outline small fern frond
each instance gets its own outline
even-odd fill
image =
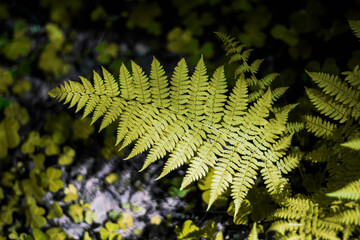
[[[317,110],[322,114],[340,122],[341,123],[343,123],[348,120],[351,114],[351,109],[342,104],[335,101],[330,97],[329,96],[322,93],[315,89],[306,88],[306,92],[311,101],[314,105]]]
[[[335,101],[341,102],[343,104],[348,104],[350,108],[351,107],[352,107],[358,103],[359,99],[359,95],[360,93],[354,90],[346,84],[340,80],[340,78],[334,75],[331,75],[327,73],[309,72],[307,72],[308,74],[312,79],[319,87],[323,89],[324,93],[335,97]]]
[[[360,90],[360,70],[359,65],[358,65],[354,67],[353,71],[348,71],[341,73],[345,76],[345,81],[346,81],[354,88],[358,90]]]
[[[353,139],[349,141],[342,144],[341,145],[341,146],[350,148],[355,150],[360,151],[360,138],[357,138]]]
[[[258,235],[257,225],[255,221],[250,232],[247,239],[250,240],[259,240]]]
[[[308,131],[314,133],[314,135],[318,137],[322,137],[326,138],[331,136],[335,131],[337,128],[338,127],[334,124],[320,118],[321,117],[308,115],[304,117],[305,121],[305,125]]]
[[[348,20],[349,25],[350,27],[354,33],[356,37],[360,39],[360,21],[358,20]]]
[[[344,224],[345,225],[353,225],[360,226],[360,205],[357,205],[354,209],[350,209],[343,211],[336,215],[328,218],[328,220]]]
[[[290,198],[281,203],[285,206],[276,210],[272,215],[272,219],[278,219],[270,227],[268,231],[277,231],[287,239],[293,238],[296,236],[300,237],[299,239],[323,239],[340,240],[337,236],[338,231],[343,230],[343,226],[338,223],[335,223],[329,220],[322,218],[323,215],[322,210],[317,204],[308,199],[296,198]]]
[[[360,200],[360,179],[356,181],[350,183],[344,187],[336,191],[331,193],[327,193],[326,195],[330,197],[336,197],[344,199],[353,200]]]

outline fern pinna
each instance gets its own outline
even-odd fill
[[[226,79],[223,66],[219,67],[210,78],[202,57],[197,64],[194,71],[190,76],[186,60],[180,59],[169,82],[163,68],[157,60],[153,58],[149,77],[136,62],[131,61],[131,73],[122,63],[118,81],[106,69],[102,69],[102,77],[94,71],[93,83],[81,76],[81,82],[69,81],[50,91],[49,95],[72,107],[77,106],[76,112],[84,108],[84,117],[93,112],[92,123],[103,116],[100,131],[118,118],[117,143],[123,148],[134,142],[136,143],[127,159],[150,149],[141,171],[150,164],[170,154],[158,179],[163,177],[173,170],[185,164],[189,165],[181,187],[183,189],[193,182],[205,176],[212,167],[215,171],[212,181],[209,206],[230,187],[236,214],[248,191],[253,185],[259,170],[271,195],[277,197],[287,188],[287,180],[282,175],[296,166],[298,159],[296,154],[286,155],[291,142],[292,135],[286,125],[289,112],[295,105],[288,105],[281,108],[274,108],[272,103],[284,93],[286,89],[280,88],[272,92],[268,86],[277,74],[271,74],[259,80],[255,76],[261,60],[248,64],[249,50],[243,51],[243,47],[225,35],[219,34],[220,38],[224,40],[227,52],[231,55],[231,61],[240,62],[236,72],[237,82],[231,93],[227,94]],[[257,86],[256,91],[249,94],[249,86]]]

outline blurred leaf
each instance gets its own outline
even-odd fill
[[[56,169],[52,167],[49,167],[46,171],[47,178],[49,186],[49,190],[52,192],[56,192],[63,187],[64,184],[62,180],[58,179],[61,177],[62,173],[63,172],[59,169]]]
[[[159,215],[155,215],[150,218],[150,222],[155,225],[160,225],[162,220],[160,216]]]
[[[50,238],[50,240],[65,240],[66,238],[66,233],[61,230],[63,229],[56,227],[58,228],[51,228],[46,231],[46,233]]]
[[[120,214],[120,210],[115,209],[113,210],[112,210],[108,212],[108,216],[110,220],[115,221],[117,220]]]
[[[20,80],[22,81],[15,81],[17,82],[13,85],[12,90],[13,93],[20,96],[30,91],[31,89],[31,84],[30,82],[25,80]]]
[[[45,233],[43,232],[39,229],[35,228],[34,230],[33,228],[33,232],[34,240],[50,240],[49,236]]]
[[[64,201],[67,202],[76,201],[78,198],[78,192],[76,188],[73,184],[69,184],[67,188],[64,189],[64,195],[65,193]]]
[[[21,125],[25,125],[29,120],[30,119],[29,114],[26,108],[22,107],[17,103],[12,103],[6,108],[5,108],[4,112],[7,117],[15,120],[21,124]]]
[[[72,218],[75,223],[79,223],[84,221],[84,218],[83,213],[84,207],[78,204],[72,204],[74,205],[70,205],[69,208],[68,212]]]
[[[93,222],[93,221],[97,219],[96,213],[88,209],[87,211],[86,209],[85,216],[85,222],[89,224],[90,226]]]
[[[133,218],[131,214],[124,212],[125,213],[121,213],[119,219],[117,221],[119,227],[123,230],[125,230],[127,227],[132,228],[133,226]]]
[[[9,71],[3,70],[0,67],[0,93],[5,93],[9,90],[6,89],[11,85],[13,84],[13,78]]]
[[[294,30],[290,29],[290,30],[285,27],[285,26],[280,24],[276,24],[271,30],[271,35],[276,39],[282,40],[290,46],[295,46],[297,45],[299,40],[298,39]]]
[[[84,140],[88,139],[90,135],[94,132],[94,126],[89,124],[91,123],[91,118],[84,118],[82,119],[75,119],[73,123],[73,133],[74,139],[79,139]]]
[[[45,154],[48,156],[56,155],[60,154],[60,148],[57,143],[56,144],[52,137],[53,136],[45,135],[44,135],[41,140],[41,146],[44,147],[45,147]]]
[[[52,23],[47,23],[49,24],[46,24],[45,28],[47,32],[49,40],[52,44],[56,50],[62,49],[61,48],[62,46],[65,41],[65,37],[62,31],[56,24]]]
[[[46,224],[46,219],[42,216],[46,213],[45,212],[44,208],[39,207],[35,204],[31,204],[29,207],[29,208],[26,215],[27,217],[27,224],[30,224],[31,228],[40,228]]]
[[[154,19],[158,16],[161,15],[162,11],[161,9],[156,2],[154,3],[146,3],[148,2],[142,3],[143,2],[136,4],[134,9],[132,11],[127,22],[126,21],[126,26],[131,29],[138,27],[147,30],[147,32],[156,36],[160,35],[162,31],[161,26],[161,24]]]
[[[3,205],[1,208],[0,215],[0,219],[2,222],[7,224],[10,225],[13,223],[13,212],[17,210],[15,207],[7,205]]]
[[[75,150],[72,148],[68,146],[64,146],[63,150],[63,154],[61,154],[58,160],[58,163],[63,166],[71,164],[75,155]]]
[[[105,179],[107,183],[111,184],[117,181],[119,177],[118,174],[114,173],[109,174],[108,177],[107,175]]]
[[[233,221],[236,225],[243,225],[248,223],[248,217],[251,213],[253,208],[252,207],[249,200],[248,199],[244,199],[244,200],[240,207],[238,214],[235,216],[234,217],[235,209],[234,204],[235,203],[231,202],[227,210],[227,214],[231,216],[234,216]]]
[[[47,216],[48,219],[59,218],[61,218],[63,214],[63,210],[62,209],[58,203],[59,202],[54,202],[51,206],[49,210],[49,212]]]
[[[99,231],[101,239],[121,239],[121,235],[118,233],[114,233],[119,227],[119,225],[111,222],[106,222],[105,225],[105,229],[104,227],[99,230],[101,231]]]
[[[21,148],[21,152],[24,154],[33,154],[36,146],[40,146],[41,142],[41,138],[39,132],[35,131],[31,131],[28,136],[26,141],[22,144]]]
[[[14,148],[18,146],[20,142],[20,137],[18,133],[19,127],[20,129],[18,122],[14,120],[9,118],[5,118],[1,123],[0,121],[0,158],[3,158],[7,156],[7,149],[10,148]]]

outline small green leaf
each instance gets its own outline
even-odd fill
[[[46,172],[46,174],[48,178],[49,186],[49,190],[53,192],[56,192],[63,187],[64,183],[59,179],[57,178],[60,178],[62,174],[62,172],[60,169],[56,169],[51,167],[49,167]]]
[[[33,232],[34,240],[50,240],[49,236],[45,233],[43,232],[39,229],[35,228],[34,230],[33,228]]]
[[[118,179],[118,174],[114,173],[109,174],[108,177],[107,175],[105,179],[107,183],[111,184],[117,181]]]
[[[45,157],[44,154],[40,153],[39,154],[33,155],[31,155],[31,157],[33,160],[34,165],[36,169],[41,170],[45,161]]]
[[[133,226],[133,218],[131,214],[127,213],[121,213],[120,217],[117,221],[119,227],[123,230],[125,230],[127,227],[132,228]]]
[[[78,204],[72,204],[74,205],[70,205],[69,210],[70,211],[68,211],[70,215],[74,221],[75,223],[79,223],[84,221],[83,213],[84,207]]]
[[[76,188],[73,184],[69,184],[67,188],[65,188],[64,193],[65,194],[64,201],[67,202],[76,201],[78,198],[78,192]]]
[[[75,150],[72,148],[68,146],[64,146],[63,150],[63,154],[60,155],[58,162],[61,165],[68,165],[72,163],[73,162],[73,158],[75,155]]]
[[[65,232],[63,232],[61,228],[51,228],[47,230],[46,233],[50,238],[50,240],[65,240],[66,238],[67,237]]]
[[[90,225],[92,224],[95,219],[96,221],[97,216],[96,218],[96,213],[88,209],[85,213],[85,222],[89,224]]]
[[[47,218],[51,219],[54,218],[61,218],[63,214],[63,210],[62,209],[58,203],[59,202],[54,202],[51,206],[49,210],[49,212],[47,216]]]

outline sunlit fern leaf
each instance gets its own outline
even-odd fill
[[[323,218],[323,209],[317,204],[308,199],[296,198],[288,198],[281,204],[285,207],[278,209],[272,214],[270,219],[274,219],[275,220],[267,231],[275,231],[281,234],[286,239],[297,239],[296,236],[300,239],[322,239],[341,240],[337,235],[338,231],[342,231],[343,227],[342,225]]]
[[[358,64],[353,70],[354,71],[348,71],[341,73],[345,76],[345,81],[346,81],[354,88],[358,90],[360,90],[360,69]]]
[[[356,200],[360,200],[360,179],[356,181],[350,183],[344,187],[336,191],[331,193],[327,193],[327,196],[334,197],[342,198],[343,199]]]
[[[353,139],[349,141],[342,144],[341,145],[341,146],[350,148],[356,150],[358,150],[359,152],[360,148],[360,138],[357,138]]]
[[[305,125],[308,131],[312,132],[315,136],[322,137],[326,138],[332,135],[337,128],[338,127],[334,124],[328,121],[316,116],[315,116],[308,115],[304,117],[305,121]]]
[[[340,102],[343,104],[348,104],[350,108],[351,107],[357,104],[357,103],[359,99],[359,92],[357,92],[353,89],[343,82],[341,80],[339,77],[325,73],[309,72],[307,72],[308,74],[317,85],[321,88],[322,88],[323,92],[331,96],[334,96],[336,101]]]
[[[307,94],[317,110],[326,116],[328,116],[333,119],[338,121],[341,123],[343,123],[348,120],[351,114],[351,109],[344,105],[338,102],[333,100],[333,98],[315,89],[306,88],[306,90]]]
[[[182,182],[181,189],[207,175],[210,169],[215,168],[211,186],[209,207],[221,194],[230,189],[235,204],[235,214],[239,211],[241,203],[257,177],[258,169],[267,168],[261,172],[271,195],[280,194],[284,182],[276,163],[287,161],[286,154],[293,134],[285,132],[288,115],[295,105],[287,105],[272,114],[274,99],[270,88],[264,90],[262,94],[254,101],[249,100],[247,79],[244,74],[240,74],[231,93],[227,96],[226,80],[223,67],[217,68],[210,79],[202,56],[196,65],[194,73],[190,74],[185,60],[181,59],[177,64],[169,83],[166,74],[158,61],[154,58],[152,62],[149,77],[136,62],[131,61],[131,73],[122,63],[118,82],[103,68],[103,78],[94,72],[94,84],[81,77],[82,84],[71,81],[49,92],[50,96],[77,106],[78,110],[85,108],[85,116],[93,112],[93,122],[103,116],[100,131],[114,121],[118,121],[116,145],[121,143],[121,149],[131,144],[135,145],[126,159],[149,150],[141,171],[152,163],[167,155],[169,156],[158,178],[163,177],[175,169],[186,164],[188,168]],[[229,52],[234,52],[246,67],[250,51],[242,52],[236,43],[228,43]],[[253,79],[261,61],[254,61],[250,67]]]
[[[276,162],[276,165],[279,170],[284,174],[287,174],[292,170],[298,166],[299,162],[301,159],[303,154],[295,152],[294,152]]]
[[[356,37],[360,39],[360,21],[358,20],[348,20],[349,25],[350,27],[353,31]]]
[[[250,240],[259,240],[258,235],[258,233],[256,221],[253,225],[251,230],[249,234],[247,239]]]
[[[286,133],[296,133],[304,129],[305,125],[303,122],[291,122],[286,124]]]
[[[345,210],[339,213],[334,216],[327,218],[328,220],[332,221],[346,225],[353,225],[360,226],[360,206],[359,204],[352,209]]]

